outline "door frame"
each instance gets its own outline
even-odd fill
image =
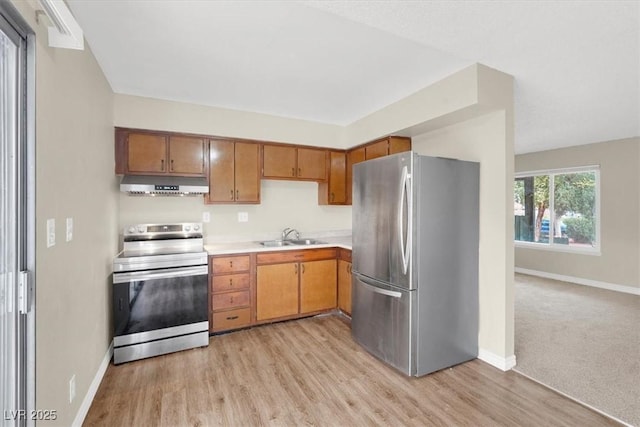
[[[18,127],[18,141],[15,179],[17,183],[17,270],[26,273],[26,313],[19,315],[18,340],[18,395],[19,409],[23,409],[25,416],[18,420],[16,425],[35,426],[35,420],[28,415],[35,409],[35,379],[36,375],[35,356],[35,271],[36,264],[35,227],[36,223],[35,204],[35,160],[35,120],[35,82],[36,78],[35,69],[36,45],[35,34],[30,26],[14,6],[8,0],[0,0],[0,16],[11,29],[20,36],[18,78],[20,79],[18,93],[17,117]]]

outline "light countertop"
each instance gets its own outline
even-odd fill
[[[253,252],[262,252],[285,251],[337,247],[352,250],[352,239],[350,235],[348,236],[317,237],[317,239],[327,243],[311,245],[291,245],[279,247],[267,247],[263,246],[257,241],[247,241],[222,243],[212,243],[204,245],[205,250],[211,255],[216,255],[231,254]]]

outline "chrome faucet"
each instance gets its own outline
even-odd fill
[[[297,230],[290,228],[286,227],[282,232],[282,241],[288,240],[287,239],[287,238],[291,233],[295,233],[296,240],[300,238],[300,234]]]

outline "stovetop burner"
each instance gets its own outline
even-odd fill
[[[114,272],[131,271],[138,271],[146,269],[165,268],[198,265],[207,265],[207,255],[204,248],[201,223],[173,223],[171,224],[139,224],[126,227],[123,234],[123,250],[114,260]]]

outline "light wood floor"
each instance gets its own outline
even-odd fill
[[[336,314],[263,326],[212,337],[208,348],[196,349],[116,366],[109,366],[85,421],[84,426],[202,426],[217,425],[240,426],[267,425],[368,426],[372,425],[407,426],[583,426],[616,425],[614,422],[512,371],[505,373],[483,362],[476,360],[420,378],[408,378],[378,361],[352,341],[348,321]]]

